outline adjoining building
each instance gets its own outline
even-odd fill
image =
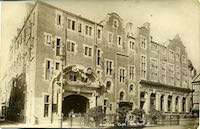
[[[59,97],[63,91],[63,100],[62,98],[64,119],[68,119],[69,113],[82,114],[87,113],[88,109],[97,106],[101,106],[107,115],[106,120],[112,122],[116,113],[116,109],[126,103],[131,103],[132,109],[139,108],[144,109],[147,113],[152,109],[162,110],[164,114],[172,114],[185,115],[190,113],[191,105],[191,87],[189,87],[189,76],[187,52],[183,43],[178,35],[162,44],[155,42],[150,34],[150,24],[146,23],[142,26],[137,28],[136,33],[133,33],[132,23],[127,23],[124,29],[123,21],[119,15],[115,13],[109,13],[104,20],[100,23],[95,22],[40,1],[37,1],[26,20],[22,28],[18,29],[18,33],[10,48],[10,64],[8,68],[11,74],[8,78],[10,87],[19,87],[20,92],[24,94],[23,108],[19,110],[20,118],[27,123],[53,123],[58,121],[58,109],[60,100]],[[61,85],[60,80],[62,68],[63,73],[64,91],[59,90]],[[107,93],[103,93],[106,88]]]
[[[200,98],[199,100],[200,86],[200,74],[199,74],[195,77],[194,78],[192,82],[192,90],[193,88],[192,99],[193,104],[192,107],[192,112],[195,117],[199,117],[199,104]]]

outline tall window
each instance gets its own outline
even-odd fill
[[[59,70],[60,68],[60,64],[61,63],[57,62],[55,64],[55,70]]]
[[[48,60],[46,61],[45,72],[45,79],[48,80],[50,79],[50,69],[51,65],[50,67],[50,61]]]
[[[122,90],[119,95],[119,100],[124,100],[124,92]]]
[[[108,43],[113,43],[113,34],[109,32],[108,33]]]
[[[89,36],[92,36],[92,27],[87,25],[85,27],[85,34]]]
[[[130,40],[129,43],[129,48],[130,50],[134,50],[135,48],[135,42],[132,40]]]
[[[131,94],[134,90],[134,87],[135,86],[131,85],[129,87],[129,91]]]
[[[182,83],[183,87],[187,87],[188,85],[188,79],[187,70],[186,69],[182,69]]]
[[[182,56],[182,63],[185,64],[187,63],[186,58],[183,54]]]
[[[168,68],[169,72],[169,84],[174,85],[174,66],[171,64],[169,64],[169,70]]]
[[[101,50],[99,48],[97,51],[97,65],[100,65],[101,63]]]
[[[130,80],[134,80],[135,78],[135,67],[133,66],[129,66],[129,78]]]
[[[146,68],[147,66],[146,61],[146,57],[145,56],[141,56],[141,77],[145,79],[146,77]]]
[[[122,37],[121,36],[117,36],[117,44],[120,46],[122,46]]]
[[[81,33],[82,33],[82,23],[79,22],[78,25],[78,32]]]
[[[171,112],[172,110],[172,96],[168,96],[168,112]]]
[[[56,38],[56,56],[62,55],[61,54],[61,39],[60,38]]]
[[[185,109],[186,103],[186,99],[187,98],[183,97],[182,102],[182,111],[185,112],[185,111],[186,107]]]
[[[166,62],[161,62],[161,82],[164,83],[166,82]]]
[[[75,20],[69,19],[68,20],[68,29],[75,30],[76,28],[75,27],[76,25]]]
[[[76,46],[75,42],[69,41],[67,41],[67,51],[74,52],[75,52],[75,44]]]
[[[161,53],[162,55],[166,55],[166,47],[163,47],[162,45],[161,49]]]
[[[176,86],[180,86],[180,68],[178,67],[176,67]]]
[[[62,18],[61,14],[56,14],[56,25],[57,25],[61,26],[62,20],[61,22]]]
[[[113,62],[108,60],[106,62],[106,73],[105,71],[106,75],[112,75],[113,66]]]
[[[111,89],[111,81],[107,81],[106,84],[106,89],[109,90]]]
[[[142,48],[146,49],[147,45],[147,41],[146,37],[142,36],[140,38],[140,44],[141,48]]]
[[[164,109],[164,95],[161,95],[160,102],[160,111],[163,111]]]
[[[113,27],[116,28],[118,27],[118,22],[115,18],[113,21]]]
[[[151,59],[151,67],[150,65],[151,69],[151,79],[155,81],[159,80],[158,79],[158,64],[157,60],[153,59]]]
[[[92,48],[87,46],[85,46],[84,51],[84,55],[88,57],[92,57]]]
[[[101,39],[102,36],[101,31],[99,28],[97,31],[97,38],[100,39]]]
[[[174,61],[174,51],[170,50],[169,51],[169,59],[173,61]]]
[[[52,36],[52,35],[48,33],[44,33],[45,39],[45,44],[51,45],[49,44],[51,44]]]
[[[179,109],[179,105],[177,104],[179,104],[178,99],[179,99],[177,95],[175,102],[175,110],[177,113]]]
[[[108,100],[104,99],[104,114],[106,114],[107,107],[108,103]]]
[[[49,113],[48,114],[49,110],[49,95],[45,95],[44,98],[44,117],[48,117]]]
[[[119,75],[119,81],[121,82],[125,82],[125,69],[124,68],[120,68],[119,70],[120,74],[119,73],[120,77]]]
[[[156,102],[156,96],[153,92],[150,97],[150,109],[155,109],[156,104],[155,100]]]

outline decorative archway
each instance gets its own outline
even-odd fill
[[[155,106],[156,94],[155,93],[151,93],[150,98],[150,109],[155,109],[155,108],[156,104]]]
[[[177,96],[175,100],[175,111],[178,112],[179,110],[179,97]]]
[[[172,96],[170,94],[168,97],[168,103],[167,108],[168,106],[168,112],[171,112],[172,110]]]
[[[86,113],[86,112],[89,107],[89,99],[83,96],[79,95],[68,95],[70,96],[66,96],[63,101],[63,105],[62,109],[63,109],[64,118],[67,118],[69,115],[69,113],[73,113],[80,114]]]
[[[105,92],[105,88],[103,83],[101,79],[100,79],[92,68],[87,68],[83,66],[79,65],[71,65],[63,68],[63,71],[60,71],[55,78],[53,78],[51,86],[52,88],[52,113],[56,113],[60,108],[61,102],[62,102],[62,107],[64,112],[63,112],[66,117],[71,111],[82,113],[87,112],[87,109],[97,106],[102,106],[103,104],[103,93]],[[61,83],[63,84],[62,99],[62,101],[60,99],[61,87]],[[82,105],[82,110],[76,109],[76,104]],[[61,82],[61,77],[63,77],[63,82]],[[76,103],[71,103],[74,101]]]

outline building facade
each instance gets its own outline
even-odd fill
[[[193,116],[198,117],[199,117],[199,100],[200,86],[200,74],[197,75],[197,77],[196,75],[192,81],[192,90],[193,88],[192,99],[193,105],[192,108],[193,106],[192,113],[193,111]]]
[[[18,29],[18,33],[13,42],[10,49],[10,63],[8,67],[10,73],[8,77],[10,87],[22,85],[15,80],[19,77],[24,78],[23,94],[25,94],[24,107],[21,113],[26,123],[55,123],[58,119],[59,103],[61,103],[65,120],[71,112],[76,113],[87,113],[88,109],[97,106],[102,106],[104,112],[108,115],[116,114],[116,109],[121,106],[123,102],[132,104],[132,109],[139,108],[144,109],[147,113],[152,109],[156,109],[162,111],[166,114],[176,113],[185,115],[190,113],[191,107],[190,101],[191,99],[191,90],[188,73],[187,58],[187,53],[183,44],[178,34],[172,39],[162,44],[154,42],[150,33],[150,24],[145,22],[143,26],[137,28],[136,33],[133,33],[132,23],[127,23],[124,28],[124,22],[119,15],[115,13],[109,13],[103,21],[98,23],[58,8],[40,1],[38,1],[31,10],[22,28]],[[60,99],[60,93],[63,93],[62,103]],[[59,90],[63,83],[63,91]]]

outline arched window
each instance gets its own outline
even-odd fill
[[[120,100],[123,100],[124,98],[124,93],[125,92],[121,91],[119,97]]]
[[[171,112],[172,106],[172,96],[170,94],[168,97],[168,111]]]
[[[175,103],[175,110],[177,113],[179,109],[178,100],[179,99],[177,95]]]
[[[134,90],[134,87],[135,86],[131,85],[129,87],[129,91],[131,94]]]
[[[156,97],[155,93],[151,93],[150,100],[150,109],[155,109],[155,95]]]
[[[187,98],[183,97],[182,104],[182,111],[185,112],[185,107],[186,99]]]
[[[164,95],[161,95],[160,102],[160,111],[163,111],[164,109]]]
[[[106,89],[109,90],[111,89],[111,81],[107,81],[106,84]]]

